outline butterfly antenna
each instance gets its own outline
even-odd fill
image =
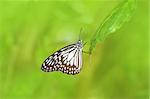
[[[79,40],[81,40],[81,35],[83,34],[81,34],[83,30],[83,27],[81,27],[79,35]]]

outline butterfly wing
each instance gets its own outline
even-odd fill
[[[82,50],[81,48],[77,48],[79,47],[75,44],[70,44],[72,45],[69,45],[63,48],[58,51],[57,51],[53,54],[48,57],[43,63],[41,69],[46,72],[58,71],[62,71],[63,73],[70,74],[75,75],[73,74],[78,74],[80,71],[82,67]]]

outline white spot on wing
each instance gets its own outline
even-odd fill
[[[74,55],[76,50],[75,50],[70,53],[69,54],[67,59],[69,62]]]
[[[69,52],[73,50],[75,48],[70,48],[72,49],[67,49],[67,50],[62,52],[61,55],[65,55],[64,54]]]
[[[78,56],[77,58],[78,52],[78,50],[76,54],[75,53],[74,65],[77,66],[78,65],[77,61],[78,63],[78,58],[77,60]]]
[[[74,58],[74,56],[70,61],[70,65],[73,66]]]

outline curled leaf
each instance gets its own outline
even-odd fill
[[[89,51],[91,54],[93,50],[98,42],[103,42],[109,34],[116,32],[116,30],[120,29],[123,24],[128,21],[129,21],[135,9],[136,4],[136,0],[126,0],[122,2],[115,8],[113,10],[106,18],[98,28],[93,36],[91,40],[90,49],[89,47]]]

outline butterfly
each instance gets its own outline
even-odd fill
[[[43,63],[41,67],[41,70],[45,72],[61,71],[62,72],[66,74],[74,75],[80,73],[80,72],[82,68],[82,49],[83,47],[82,40],[79,40],[79,41],[73,44],[71,44],[62,48],[59,50],[55,52],[46,59]]]

